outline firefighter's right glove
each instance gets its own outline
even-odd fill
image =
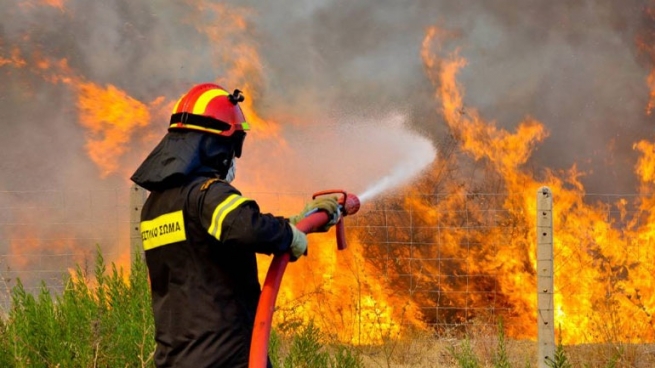
[[[306,254],[307,248],[307,243],[308,245],[306,234],[300,230],[295,227],[297,226],[290,224],[292,230],[293,236],[292,241],[290,247],[290,261],[294,262],[304,254]]]
[[[338,222],[340,215],[339,205],[335,196],[331,196],[329,197],[326,196],[317,198],[306,204],[302,211],[297,216],[292,216],[289,220],[290,223],[295,225],[308,215],[317,211],[325,211],[331,220],[323,227],[317,230],[317,232],[326,232],[334,225]]]

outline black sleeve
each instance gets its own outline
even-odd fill
[[[291,227],[286,219],[268,214],[261,213],[257,204],[253,200],[242,204],[227,216],[223,236],[221,241],[230,246],[232,245],[245,248],[259,253],[274,254],[288,251],[293,237]]]
[[[255,252],[269,254],[275,254],[288,251],[293,237],[291,228],[287,220],[282,217],[261,213],[258,204],[253,200],[242,196],[235,188],[225,183],[217,183],[208,188],[202,205],[201,218],[202,225],[210,235],[217,239],[226,246],[236,247]]]

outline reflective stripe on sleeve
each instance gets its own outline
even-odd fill
[[[141,234],[144,250],[148,250],[165,245],[180,242],[186,240],[186,236],[183,213],[182,210],[165,214],[151,220],[141,222],[140,226]]]
[[[207,232],[214,237],[219,240],[221,235],[223,222],[226,216],[235,209],[241,204],[251,199],[240,196],[236,194],[233,194],[229,196],[215,208],[214,212],[213,212],[211,224]]]

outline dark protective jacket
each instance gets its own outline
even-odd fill
[[[143,208],[141,218],[141,232],[151,284],[157,346],[154,359],[157,367],[247,367],[251,335],[260,291],[255,253],[275,254],[288,251],[292,238],[292,230],[284,218],[261,213],[256,202],[242,196],[239,191],[224,181],[200,177],[183,185],[151,193]]]

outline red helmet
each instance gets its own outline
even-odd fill
[[[241,132],[236,136],[243,135],[249,128],[238,102],[244,101],[244,97],[240,91],[236,90],[231,94],[219,85],[210,83],[204,83],[193,87],[176,102],[171,117],[169,130],[186,129],[200,131],[231,138],[235,132]]]

